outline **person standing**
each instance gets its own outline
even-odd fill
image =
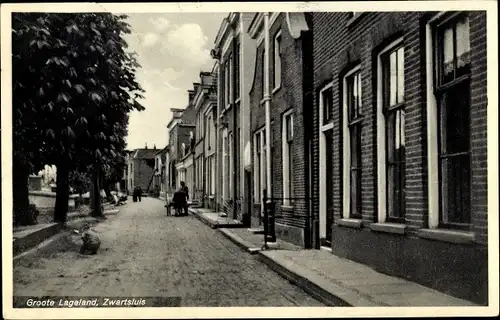
[[[188,216],[188,203],[187,203],[189,199],[189,190],[184,181],[181,181],[180,183],[181,187],[181,191],[183,192],[185,196],[185,200],[183,203],[184,211],[184,215]]]

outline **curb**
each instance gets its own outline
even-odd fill
[[[212,229],[227,228],[244,228],[246,227],[242,224],[238,224],[230,223],[219,224],[207,218],[192,209],[188,209],[189,212],[201,221],[212,228]]]
[[[218,229],[223,235],[234,243],[238,246],[243,249],[247,252],[253,255],[253,254],[257,254],[261,249],[262,248],[256,247],[251,243],[236,235],[229,230],[225,228],[221,228],[219,229]]]
[[[194,211],[195,210],[188,209],[188,211],[194,215],[194,216],[205,224],[212,228],[212,229],[216,229],[217,227],[216,223],[214,223],[210,220],[204,217],[200,214],[199,213]]]
[[[371,297],[361,293],[354,289],[348,288],[339,284],[325,280],[319,275],[314,274],[310,276],[304,275],[304,271],[290,263],[287,267],[286,263],[278,261],[268,255],[268,252],[260,251],[257,258],[271,269],[318,300],[329,306],[352,307],[378,307],[391,306],[380,301],[376,301]]]
[[[36,243],[32,242],[34,244],[29,247],[24,247],[22,251],[14,252],[13,260],[15,261],[19,259],[28,255],[31,255],[55,241],[62,238],[65,235],[70,233],[71,229],[81,227],[81,223],[82,224],[89,221],[98,222],[99,220],[95,218],[91,217],[76,219],[66,222],[67,225],[65,229],[61,224],[54,223],[57,227],[57,232],[50,235],[46,237],[41,239],[41,241]],[[50,228],[39,229],[42,231],[49,229]],[[24,238],[26,238],[31,236],[31,234],[28,236]],[[18,239],[23,239],[22,237]]]
[[[39,229],[20,238],[13,238],[13,255],[15,256],[20,254],[36,246],[47,239],[59,233],[62,229],[62,225],[58,223],[51,223],[46,227]]]
[[[305,277],[300,275],[273,259],[269,257],[263,252],[259,252],[257,258],[262,262],[267,265],[270,269],[274,271],[287,280],[291,283],[297,286],[303,290],[308,293],[316,299],[328,306],[337,306],[348,307],[352,305],[314,283]]]

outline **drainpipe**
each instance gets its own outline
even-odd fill
[[[233,169],[232,176],[233,184],[232,182],[233,190],[233,219],[237,219],[237,189],[236,168],[237,164],[236,139],[237,128],[236,123],[237,123],[236,102],[236,52],[235,31],[235,27],[234,23],[232,26],[233,30],[232,49],[233,54],[232,65],[232,86],[231,98],[233,106],[233,132],[232,139],[233,137],[232,146],[232,157],[233,163],[232,167]]]
[[[217,93],[216,118],[215,142],[216,158],[216,171],[217,181],[215,188],[215,196],[214,194],[215,202],[215,206],[217,211],[219,211],[219,206],[220,180],[221,182],[220,173],[220,157],[219,153],[220,153],[219,147],[220,125],[220,118],[219,111],[222,104],[221,87],[222,89],[221,81],[222,77],[221,70],[221,66],[222,62],[219,56],[218,63],[218,73],[217,86],[218,84]]]
[[[264,12],[264,39],[265,45],[264,68],[264,87],[265,114],[266,148],[266,171],[267,183],[266,187],[267,191],[267,197],[272,199],[271,180],[271,145],[270,104],[271,99],[269,89],[269,71],[270,61],[269,52],[270,48],[269,37],[269,12]]]

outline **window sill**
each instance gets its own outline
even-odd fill
[[[272,92],[273,95],[277,93],[279,90],[280,92],[281,86],[280,84],[279,86],[273,89]]]
[[[294,206],[292,205],[281,205],[281,208],[282,212],[293,213],[294,209]]]
[[[210,195],[207,197],[211,200],[214,200],[215,198],[215,196],[214,195]]]
[[[235,102],[235,104],[239,104],[241,100],[241,98],[237,98]]]
[[[348,218],[344,219],[340,219],[337,221],[337,225],[341,226],[346,227],[357,229],[361,229],[363,226],[363,222],[361,219],[357,219]]]
[[[369,226],[369,227],[372,231],[376,232],[380,232],[396,234],[404,235],[406,232],[407,227],[405,224],[393,223],[374,223]]]
[[[474,233],[470,232],[453,230],[437,229],[422,229],[417,232],[418,237],[431,240],[435,240],[445,242],[461,244],[467,244],[474,243]]]
[[[260,104],[259,102],[260,106],[261,106],[265,104],[266,100],[267,99],[262,98],[264,99],[261,99]]]

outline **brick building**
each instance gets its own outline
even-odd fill
[[[187,154],[186,151],[186,147],[190,147],[190,136],[193,131],[194,133],[195,109],[189,105],[185,109],[171,108],[173,116],[167,126],[169,137],[168,141],[169,151],[167,156],[168,160],[166,165],[168,173],[167,172],[168,180],[167,193],[172,193],[175,189],[179,188],[181,179],[186,176],[179,177],[179,172],[177,166],[184,173],[184,166],[179,167],[179,163],[184,159]]]
[[[155,156],[155,164],[154,173],[153,184],[150,188],[150,190],[159,192],[158,195],[161,199],[165,197],[165,182],[164,184],[165,174],[166,154],[168,151],[168,146],[164,148],[159,150],[158,150]]]
[[[200,82],[194,84],[192,103],[196,111],[193,157],[194,164],[193,189],[193,198],[200,204],[208,208],[215,208],[215,187],[217,168],[216,170],[215,155],[216,151],[215,142],[215,120],[217,116],[217,75],[213,72],[200,72]]]
[[[250,23],[253,14],[232,12],[222,22],[215,40],[212,56],[216,61],[218,88],[216,130],[216,165],[218,169],[215,190],[217,210],[225,212],[229,216],[249,224],[250,208],[249,204],[250,190],[249,186],[251,178],[249,169],[251,165],[250,138],[250,129],[248,121],[250,114],[249,92],[251,84],[251,76],[254,69],[253,42],[245,31]]]
[[[252,226],[257,227],[262,224],[262,215],[263,211],[262,198],[264,190],[275,204],[276,222],[275,226],[277,237],[310,248],[310,214],[309,151],[311,134],[303,129],[312,127],[312,114],[310,108],[312,104],[312,44],[311,15],[307,13],[274,13],[255,13],[247,31],[256,42],[256,68],[250,93],[251,113],[250,120],[252,135],[253,164],[252,169],[253,210],[252,219]],[[266,116],[268,116],[270,132],[266,126]]]
[[[418,12],[314,13],[312,18],[313,34],[314,77],[313,176],[314,247],[328,246],[336,255],[366,264],[385,273],[409,279],[444,292],[481,303],[487,303],[487,235],[486,46],[486,12]]]

